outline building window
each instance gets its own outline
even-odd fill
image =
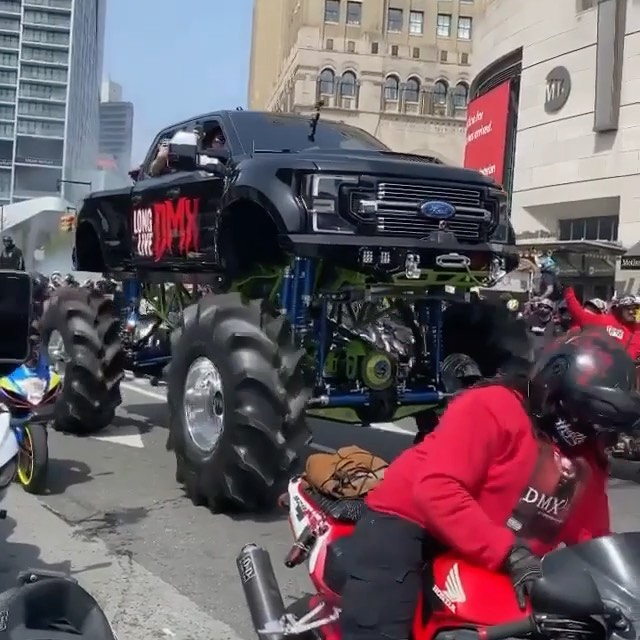
[[[391,48],[391,56],[396,57],[398,56],[398,52],[399,50],[398,45],[392,45]]]
[[[422,35],[424,30],[424,12],[420,11],[410,11],[409,28],[409,33],[412,35]]]
[[[17,131],[19,133],[30,135],[36,135],[60,137],[64,137],[64,123],[51,122],[47,121],[18,120]]]
[[[460,82],[455,88],[453,95],[453,104],[456,109],[466,109],[468,102],[468,95],[469,89],[465,83]]]
[[[598,216],[600,217],[578,218],[559,221],[559,240],[564,241],[594,240],[611,241],[618,241],[618,216]]]
[[[71,21],[70,15],[63,13],[40,11],[24,10],[24,23],[39,24],[66,27],[70,27]]]
[[[461,64],[464,65],[468,65],[469,63],[469,55],[470,54],[462,52],[464,53],[461,53]]]
[[[18,67],[18,53],[8,53],[0,52],[0,66],[9,67]]]
[[[7,31],[20,31],[20,23],[19,19],[14,20],[10,19],[0,19],[0,29]]]
[[[347,52],[351,53],[355,53],[355,41],[348,41],[347,44]]]
[[[401,32],[403,27],[403,10],[395,8],[388,8],[387,25],[387,32]]]
[[[442,63],[446,63],[448,59],[448,52],[445,50],[441,50],[440,53],[440,62]]]
[[[9,85],[17,85],[17,71],[10,71],[0,70],[0,84]]]
[[[357,80],[355,74],[349,71],[343,74],[340,81],[340,85],[339,92],[341,97],[348,97],[350,98],[355,97],[356,93]]]
[[[7,0],[0,0],[0,11],[7,13],[12,13],[21,14],[21,2],[14,2]]]
[[[371,45],[371,53],[374,54],[378,54],[379,50],[379,43],[377,42],[372,42]]]
[[[69,54],[65,51],[55,50],[39,47],[23,46],[22,51],[22,58],[27,61],[41,61],[67,65],[69,61]]]
[[[64,119],[66,109],[65,105],[45,103],[41,102],[33,102],[21,100],[18,105],[18,115],[35,116],[41,116],[47,118],[60,119]]]
[[[333,50],[334,48],[334,40],[330,38],[326,40],[325,48],[328,50]]]
[[[451,33],[451,20],[452,16],[449,14],[438,14],[437,19],[437,37],[450,37]]]
[[[397,101],[399,98],[399,79],[395,76],[392,75],[387,77],[385,81],[384,88],[384,99],[387,101]]]
[[[335,87],[335,76],[334,72],[330,69],[324,69],[321,73],[319,77],[319,93],[322,95],[333,95]]]
[[[57,82],[67,82],[68,77],[68,73],[66,69],[55,68],[42,66],[23,64],[21,69],[22,77],[29,79],[38,79],[49,80]]]
[[[362,7],[362,2],[350,1],[347,4],[347,24],[352,25],[361,25]]]
[[[459,17],[458,21],[457,38],[463,40],[471,40],[472,32],[472,18],[468,17]]]
[[[61,45],[69,45],[69,33],[30,28],[25,28],[23,32],[23,40],[27,42],[34,42]],[[1,26],[1,20],[0,23],[0,28],[5,28]],[[19,28],[19,22],[17,24]]]
[[[439,105],[446,105],[448,89],[448,86],[446,82],[442,80],[438,80],[434,85],[433,90],[434,104]]]
[[[42,98],[52,100],[64,101],[66,98],[66,88],[62,86],[53,86],[45,84],[33,83],[22,81],[20,84],[20,97],[25,97]]]
[[[420,57],[420,48],[416,47],[415,46],[412,50],[412,57],[415,59],[419,59]]]
[[[419,103],[421,85],[420,81],[416,78],[409,78],[406,84],[404,91],[404,98],[406,102],[415,103]]]
[[[338,23],[340,19],[340,4],[339,0],[325,0],[325,4],[324,21],[330,23]]]

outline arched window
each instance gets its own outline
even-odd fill
[[[322,95],[333,95],[335,87],[335,76],[334,72],[330,69],[325,69],[320,73],[319,80],[319,93]]]
[[[420,81],[416,78],[413,77],[408,79],[404,91],[404,97],[405,101],[411,103],[415,103],[419,102],[420,96],[420,91],[421,85]]]
[[[340,82],[340,97],[355,97],[356,93],[357,79],[354,73],[350,71],[346,71],[342,76]]]
[[[399,98],[399,77],[392,75],[386,78],[384,86],[384,99],[388,101],[397,101]]]
[[[468,101],[469,87],[463,82],[459,82],[455,88],[453,96],[453,100],[455,108],[463,109],[467,107]]]
[[[442,105],[446,104],[447,99],[448,87],[447,83],[443,80],[439,80],[434,84],[433,91],[434,104],[438,105]]]

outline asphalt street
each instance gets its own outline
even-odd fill
[[[50,493],[41,497],[30,497],[14,486],[8,498],[9,517],[0,526],[9,541],[0,566],[0,589],[9,585],[18,571],[30,567],[69,571],[103,603],[121,638],[197,640],[211,639],[250,640],[253,635],[235,570],[235,556],[243,545],[252,541],[270,549],[285,597],[292,600],[308,592],[310,586],[303,570],[286,570],[282,561],[291,544],[290,532],[283,513],[260,518],[232,518],[192,506],[174,480],[174,456],[165,450],[167,414],[163,387],[153,388],[144,381],[128,380],[123,387],[124,403],[113,428],[97,437],[81,438],[51,433]],[[390,459],[411,443],[412,421],[373,429],[315,421],[312,426],[316,443],[321,449],[356,443]],[[628,481],[612,480],[611,494],[615,525],[618,530],[640,529],[640,486]]]

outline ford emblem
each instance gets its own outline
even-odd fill
[[[455,216],[456,210],[454,206],[447,202],[441,201],[425,201],[419,205],[419,211],[422,216],[437,220],[448,220]]]

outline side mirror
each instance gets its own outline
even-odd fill
[[[168,156],[168,166],[174,169],[185,171],[191,171],[197,169],[197,160],[198,140],[197,133],[181,131],[175,134],[169,143]]]
[[[578,574],[566,573],[558,571],[546,574],[534,584],[531,595],[531,605],[534,612],[539,613],[554,614],[571,618],[581,618],[605,613],[605,607],[600,594],[592,576],[586,570]]]
[[[4,376],[9,374],[29,358],[31,354],[30,335],[31,337],[32,281],[30,275],[26,272],[3,270],[0,273],[0,315],[3,319],[3,330],[0,336],[0,376]]]
[[[128,172],[129,177],[131,178],[133,182],[137,182],[140,176],[141,172],[141,167],[136,168],[132,169]]]

